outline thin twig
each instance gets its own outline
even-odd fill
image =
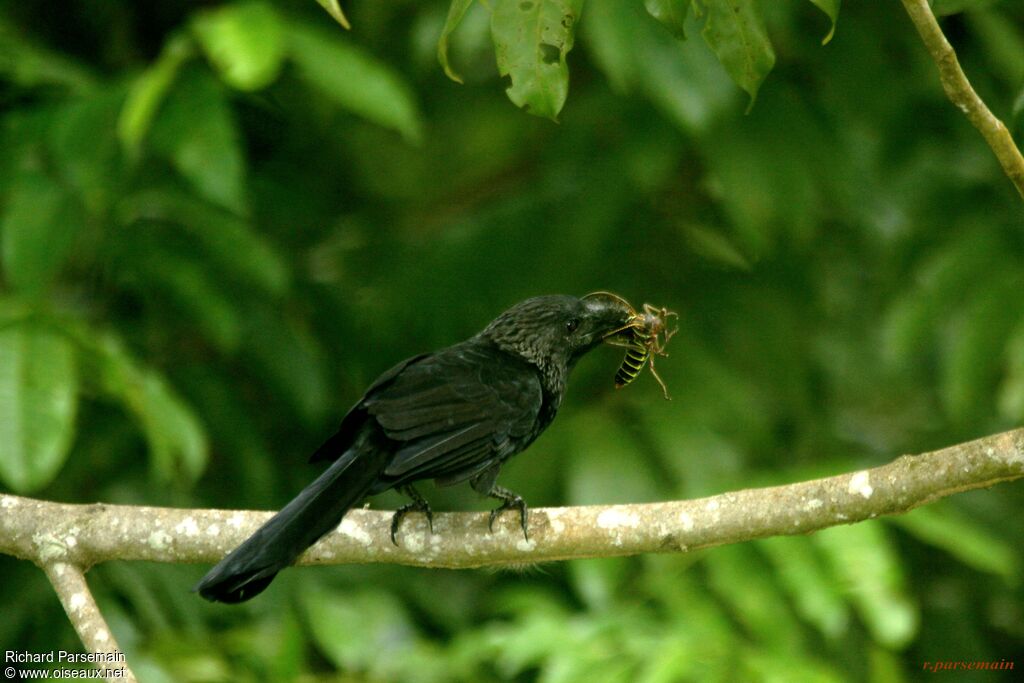
[[[85,580],[84,574],[79,567],[65,562],[57,561],[43,564],[43,568],[55,590],[68,617],[84,645],[91,654],[92,663],[98,670],[105,672],[104,681],[134,682],[136,679],[98,607]]]
[[[1004,171],[1024,199],[1024,158],[1006,127],[988,108],[971,86],[959,63],[954,50],[943,34],[927,0],[901,0],[938,69],[941,82],[948,97],[967,117],[982,134],[1000,162]]]

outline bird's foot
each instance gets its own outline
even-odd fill
[[[488,527],[491,532],[493,532],[493,524],[498,515],[505,510],[511,509],[515,509],[519,511],[520,523],[525,539],[529,541],[528,530],[528,509],[527,505],[522,497],[509,490],[496,485],[488,493],[489,496],[502,500],[502,504],[490,512]]]
[[[401,521],[409,512],[420,511],[424,513],[427,519],[430,532],[433,533],[433,526],[432,522],[433,516],[429,503],[411,486],[401,487],[401,491],[413,499],[412,502],[402,506],[394,513],[391,524],[390,531],[391,540],[395,546],[398,546],[396,537]]]

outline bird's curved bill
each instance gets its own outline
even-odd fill
[[[605,291],[598,291],[585,295],[582,299],[588,307],[603,309],[608,314],[610,323],[608,331],[601,336],[602,341],[611,344],[621,343],[623,337],[629,337],[629,330],[643,324],[643,319],[626,299],[616,294]]]

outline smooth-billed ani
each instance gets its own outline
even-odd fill
[[[409,358],[381,375],[344,417],[337,432],[310,457],[334,462],[280,511],[212,569],[195,588],[205,599],[236,604],[262,592],[278,572],[290,565],[308,547],[337,526],[347,511],[367,496],[395,488],[409,494],[414,502],[401,508],[392,520],[392,542],[403,514],[418,509],[430,516],[430,509],[410,484],[428,478],[443,486],[468,481],[474,490],[503,501],[490,517],[506,509],[518,509],[524,535],[527,531],[527,508],[521,497],[495,483],[503,461],[525,449],[553,420],[564,395],[567,377],[579,358],[629,322],[633,310],[620,298],[597,292],[582,298],[557,295],[531,298],[508,309],[474,337],[442,350]]]

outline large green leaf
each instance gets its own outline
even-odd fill
[[[757,0],[694,0],[708,16],[702,34],[734,81],[750,95],[750,107],[754,102],[761,84],[774,65],[775,55],[757,5]]]
[[[584,0],[495,0],[492,18],[492,33],[500,75],[511,77],[511,84],[506,91],[511,101],[531,114],[556,120],[566,100],[569,86],[569,71],[565,58],[574,45],[575,31]]]
[[[154,149],[169,159],[175,167],[192,185],[200,195],[239,214],[246,214],[248,205],[245,183],[245,162],[239,132],[223,87],[208,70],[197,66],[181,74],[153,124],[151,140]]]
[[[282,23],[272,5],[266,2],[257,0],[236,3],[198,14],[193,23],[193,28],[200,45],[223,79],[231,86],[241,90],[258,90],[268,85],[277,78],[285,56],[285,43]]]
[[[77,402],[77,376],[73,346],[64,336],[30,323],[23,323],[0,328],[0,479],[13,490],[26,493],[39,489],[52,481],[66,459],[74,432],[74,420]]]
[[[298,68],[299,75],[311,86],[317,89],[337,104],[379,125],[396,130],[412,142],[418,142],[422,134],[422,123],[413,92],[407,83],[391,68],[335,33],[294,22],[287,25],[287,39],[290,56]]]
[[[49,285],[67,257],[83,224],[83,216],[75,201],[60,184],[42,173],[25,173],[18,178],[11,190],[0,220],[0,251],[5,281],[15,289],[34,294],[41,292]]]

